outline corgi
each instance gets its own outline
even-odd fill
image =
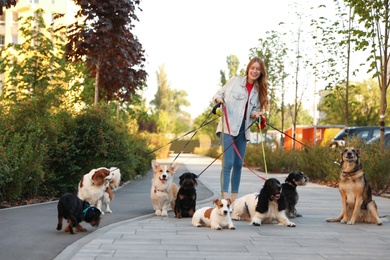
[[[170,165],[163,165],[159,164],[156,160],[152,160],[151,165],[154,173],[152,183],[150,195],[152,204],[155,211],[155,215],[160,216],[168,216],[168,210],[169,204],[173,211],[175,207],[175,203],[177,195],[179,189],[177,185],[173,182],[173,178],[176,171],[178,169],[178,165],[174,163]]]

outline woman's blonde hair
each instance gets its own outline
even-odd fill
[[[264,61],[261,58],[257,57],[253,57],[249,62],[246,69],[245,76],[248,76],[249,70],[252,65],[256,62],[259,63],[260,67],[260,74],[259,78],[255,81],[255,85],[257,86],[259,95],[260,107],[263,112],[267,109],[268,103],[268,93],[267,74],[266,69]]]

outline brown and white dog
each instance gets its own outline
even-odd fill
[[[88,173],[83,176],[79,184],[78,188],[78,192],[77,196],[82,200],[86,201],[92,205],[97,207],[101,210],[102,199],[106,191],[111,202],[112,198],[113,200],[114,195],[109,185],[110,181],[114,179],[114,172],[111,172],[108,168],[102,167],[97,169],[93,169]]]
[[[339,182],[339,189],[343,208],[341,213],[338,217],[325,219],[328,222],[340,222],[344,224],[352,225],[356,223],[375,223],[380,226],[382,223],[381,217],[379,219],[376,202],[372,200],[372,193],[370,185],[366,179],[364,171],[360,161],[360,151],[352,147],[346,147],[341,153],[341,172]]]
[[[232,216],[232,220],[250,220],[252,225],[259,226],[263,223],[270,223],[277,221],[278,223],[287,227],[295,227],[296,225],[288,219],[285,213],[286,205],[286,200],[284,196],[281,192],[281,184],[276,178],[270,178],[265,182],[263,187],[260,191],[260,193],[252,193],[239,198],[234,202]]]
[[[121,175],[120,170],[118,167],[111,167],[109,170],[112,175],[113,175],[112,179],[108,181],[108,186],[103,194],[102,198],[98,201],[98,206],[101,210],[103,205],[105,208],[104,212],[108,213],[112,213],[112,211],[109,206],[110,203],[114,198],[113,190],[120,186]]]
[[[210,227],[215,230],[221,230],[225,228],[233,230],[236,229],[232,222],[230,214],[231,198],[225,199],[217,199],[212,202],[217,206],[215,208],[209,207],[204,207],[197,210],[196,211],[192,218],[192,225],[196,227],[201,227],[203,226]]]
[[[164,165],[159,164],[156,160],[152,160],[151,165],[154,173],[152,183],[150,195],[152,204],[155,211],[155,215],[160,216],[168,216],[168,210],[169,204],[174,211],[175,206],[175,202],[179,188],[173,181],[174,174],[178,168],[178,164]]]

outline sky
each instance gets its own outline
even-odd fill
[[[187,99],[192,105],[185,110],[190,113],[193,119],[203,113],[208,107],[209,103],[219,87],[220,77],[220,70],[228,71],[226,59],[231,54],[236,55],[240,61],[240,69],[247,65],[249,53],[249,49],[258,46],[258,39],[266,36],[265,31],[278,30],[280,21],[288,22],[293,17],[290,4],[292,0],[278,0],[272,1],[250,0],[143,0],[139,6],[143,12],[137,12],[139,22],[135,23],[134,33],[145,50],[145,69],[148,74],[147,83],[148,87],[143,94],[148,104],[153,99],[157,89],[157,74],[160,66],[164,66],[171,89],[184,90],[188,93]],[[297,3],[307,3],[307,0],[296,0]],[[311,0],[311,5],[318,0]]]

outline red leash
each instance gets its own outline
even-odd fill
[[[266,181],[267,179],[259,175],[252,170],[245,162],[239,152],[231,135],[230,128],[230,127],[227,114],[226,105],[223,105],[223,114],[225,118],[228,132],[230,137],[230,139],[233,145],[233,147],[236,153],[239,157],[243,163],[246,168],[247,168],[254,174],[258,177]],[[245,132],[244,133],[245,135]]]

